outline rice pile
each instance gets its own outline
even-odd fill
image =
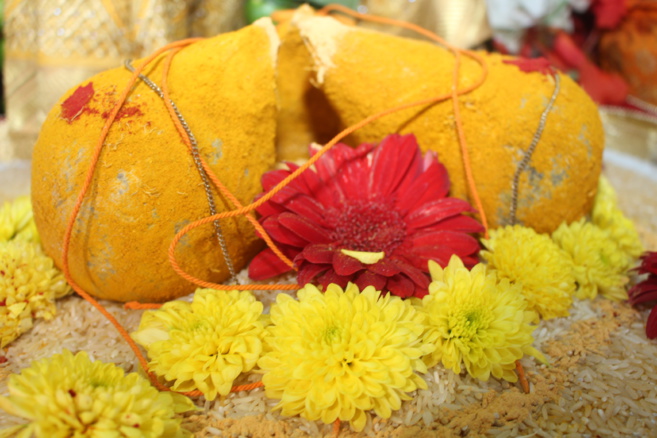
[[[534,334],[536,347],[548,356],[551,366],[540,365],[530,357],[522,361],[531,385],[530,394],[524,394],[517,385],[492,379],[487,382],[477,381],[465,374],[457,375],[437,365],[424,376],[429,389],[419,391],[386,421],[375,417],[360,434],[353,433],[345,423],[341,427],[340,436],[405,437],[478,436],[507,437],[652,436],[657,425],[657,342],[647,340],[644,327],[648,309],[638,311],[625,304],[599,299],[574,302],[570,317],[541,322]],[[135,356],[108,321],[89,304],[75,295],[59,301],[57,316],[50,322],[37,321],[33,329],[10,345],[6,352],[7,362],[0,366],[0,393],[7,394],[6,377],[12,372],[18,372],[33,360],[50,356],[66,348],[74,352],[85,349],[92,358],[117,364],[129,372],[139,369]],[[208,402],[201,398],[194,400],[201,410],[186,417],[183,424],[198,437],[311,437],[332,435],[332,426],[297,418],[284,418],[272,410],[277,401],[266,399],[262,387]],[[622,209],[635,221],[648,249],[657,250],[657,203],[646,188],[655,182],[622,167],[607,163],[606,173],[618,191]],[[142,311],[124,310],[119,303],[102,302],[130,332],[138,327]],[[21,422],[0,412],[0,429]],[[253,373],[239,378],[238,384],[260,380],[260,375]],[[275,297],[266,292],[258,292],[267,309]]]

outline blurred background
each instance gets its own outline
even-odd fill
[[[450,42],[463,48],[478,48],[526,57],[544,57],[555,67],[576,79],[601,107],[608,135],[616,143],[634,149],[634,154],[649,161],[657,161],[657,0],[343,0],[337,2],[361,12],[391,17],[416,23],[439,34]],[[5,0],[2,4],[2,118],[0,122],[0,170],[9,175],[8,166],[25,167],[41,125],[51,107],[70,88],[101,71],[121,65],[124,59],[140,57],[169,42],[193,36],[210,36],[237,29],[274,11],[294,8],[305,2],[292,0]],[[396,28],[356,23],[390,33],[404,33]],[[333,2],[316,0],[307,2],[316,9]]]

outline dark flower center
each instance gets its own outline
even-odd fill
[[[331,238],[343,248],[353,250],[371,252],[384,252],[389,255],[403,242],[406,236],[406,224],[398,212],[394,210],[390,204],[367,201],[355,201],[347,204],[337,217],[335,230]]]

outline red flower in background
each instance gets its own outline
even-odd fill
[[[319,283],[325,287],[332,282],[344,287],[350,281],[362,288],[369,285],[402,297],[425,296],[429,284],[428,261],[434,260],[443,266],[447,265],[452,254],[456,254],[469,266],[476,264],[479,245],[476,239],[467,233],[483,232],[483,227],[474,219],[463,214],[474,211],[467,201],[447,197],[450,184],[446,169],[430,151],[423,158],[414,135],[395,135],[385,137],[379,146],[364,144],[355,149],[338,143],[316,163],[314,170],[309,169],[258,209],[263,227],[286,255],[298,266],[298,284]],[[269,249],[264,249],[249,265],[249,275],[256,280],[265,279],[291,270]],[[288,162],[288,170],[269,171],[262,178],[263,190],[268,191],[299,167]],[[341,250],[375,253],[384,252],[383,258],[375,263],[364,263]]]
[[[630,304],[634,305],[652,301],[657,301],[657,252],[647,252],[641,258],[642,262],[640,266],[637,270],[639,274],[649,274],[647,278],[634,286],[628,291]],[[646,325],[646,334],[649,339],[653,339],[657,337],[657,307],[653,307],[648,318]]]

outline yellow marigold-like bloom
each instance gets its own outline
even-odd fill
[[[18,240],[0,242],[0,347],[4,347],[33,326],[33,318],[51,319],[56,311],[54,300],[64,296],[71,291],[61,272],[54,267],[53,260],[46,256],[40,248],[39,244]]]
[[[513,285],[506,279],[498,280],[494,272],[488,272],[485,265],[477,264],[470,272],[457,256],[452,256],[447,267],[443,268],[433,261],[429,262],[432,281],[429,287],[429,294],[415,304],[429,316],[424,341],[436,345],[435,351],[423,358],[429,367],[441,362],[447,368],[460,374],[462,362],[470,375],[481,380],[487,380],[491,375],[512,382],[516,381],[515,362],[527,353],[545,362],[543,355],[531,346],[533,342],[532,333],[535,327],[529,324],[535,319],[535,312],[527,310],[527,302],[521,294],[519,285]]]
[[[75,356],[67,349],[60,354],[35,362],[19,374],[11,375],[9,379],[9,397],[0,397],[0,407],[10,414],[30,420],[28,424],[17,429],[21,430],[19,437],[55,438],[76,437],[169,437],[173,438],[192,437],[191,433],[180,428],[181,419],[175,418],[175,414],[192,410],[194,406],[190,400],[182,395],[169,392],[158,392],[147,380],[136,373],[125,374],[123,370],[115,365],[90,360],[86,352],[79,352]]]
[[[270,335],[266,339],[269,348],[258,363],[264,373],[263,380],[267,396],[281,401],[276,405],[284,415],[299,415],[310,420],[320,420],[328,424],[336,420],[349,421],[356,431],[362,431],[367,421],[368,411],[373,410],[381,417],[389,419],[392,411],[400,408],[402,400],[410,399],[408,392],[427,387],[425,382],[416,372],[427,372],[421,357],[433,350],[433,345],[421,344],[425,317],[414,309],[410,303],[392,295],[383,296],[371,286],[359,293],[358,287],[350,283],[344,292],[338,285],[330,284],[324,294],[310,283],[298,292],[298,301],[285,294],[280,294],[271,309],[272,325],[268,329]]]
[[[237,376],[252,369],[261,355],[267,317],[262,314],[263,306],[250,292],[231,291],[227,292],[208,289],[198,289],[194,295],[193,302],[175,301],[165,303],[159,310],[145,312],[141,320],[139,329],[131,335],[140,344],[145,347],[149,357],[151,370],[173,383],[173,390],[184,392],[200,390],[208,400],[214,400],[218,394],[228,395]]]
[[[627,299],[626,284],[629,280],[626,274],[630,266],[631,259],[623,252],[609,233],[591,223],[582,219],[569,225],[564,223],[553,233],[553,240],[572,257],[574,265],[574,275],[578,284],[576,295],[579,299],[594,298],[600,293],[607,298],[615,300],[622,300]]]
[[[644,251],[643,245],[633,222],[624,215],[618,205],[616,192],[606,177],[601,175],[599,179],[598,190],[592,211],[592,220],[595,225],[609,233],[611,237],[626,254],[633,259],[637,259]]]
[[[490,231],[490,239],[481,241],[488,250],[480,253],[488,263],[489,267],[495,270],[498,277],[507,279],[512,283],[520,285],[529,308],[545,319],[568,316],[576,286],[572,261],[567,253],[560,249],[548,235],[539,234],[531,228],[514,225]]]
[[[23,196],[15,199],[13,202],[5,202],[2,208],[0,208],[0,242],[15,239],[28,241],[38,243],[40,241],[34,220],[31,202],[29,196]]]

